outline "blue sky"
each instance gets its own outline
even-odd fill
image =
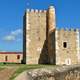
[[[50,5],[54,5],[54,6],[56,10],[56,24],[57,28],[66,28],[64,27],[71,28],[80,28],[79,25],[80,27],[80,0],[0,0],[0,51],[22,51],[23,47],[23,42],[22,38],[23,39],[22,35],[23,21],[23,16],[26,9],[26,8],[41,9],[47,9]]]

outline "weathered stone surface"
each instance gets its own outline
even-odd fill
[[[29,77],[30,75],[30,78],[33,78],[29,80],[80,80],[80,65],[74,65],[76,66],[71,65],[73,66],[66,66],[56,67],[50,68],[52,67],[49,68],[37,69],[30,71],[27,73]]]
[[[52,66],[54,67],[50,66],[45,68],[37,69],[26,71],[25,71],[19,75],[19,76],[14,79],[15,80],[80,80],[80,65],[73,65],[69,66]]]
[[[72,31],[62,29],[60,30],[56,30],[56,63],[57,65],[64,64],[68,65],[75,64],[79,64],[79,62],[77,54],[79,53],[78,46],[79,43],[77,41],[80,39],[77,39],[78,34],[77,36],[77,31],[72,30]],[[66,47],[64,47],[64,43],[66,43]]]
[[[52,7],[51,7],[47,10],[31,10],[31,11],[29,10],[25,13],[24,18],[23,25],[24,23],[24,33],[23,37],[24,35],[24,41],[23,39],[24,43],[24,47],[23,51],[24,51],[23,57],[23,61],[28,64],[33,64],[44,63],[48,63],[49,58],[44,59],[46,58],[44,57],[47,57],[48,53],[47,48],[48,50],[47,46],[51,48],[50,49],[49,53],[50,52],[51,54],[52,48],[50,46],[51,44],[48,46],[48,43],[50,42],[48,42],[53,36],[54,38],[54,35],[50,37],[50,39],[49,39],[47,32],[49,31],[49,34],[55,27],[55,9]],[[53,43],[52,45],[54,45]],[[53,55],[52,57],[54,57]],[[53,61],[52,63],[54,63]]]
[[[47,26],[46,19],[46,11],[42,10],[44,11],[34,10],[35,11],[32,10],[28,12],[27,11],[24,17],[25,18],[24,21],[24,25],[25,23],[24,28],[25,26],[24,31],[25,32],[24,35],[26,41],[24,41],[24,46],[25,46],[23,58],[27,57],[26,58],[26,61],[24,61],[28,64],[38,64],[39,62],[39,58],[41,61],[40,56],[41,55],[42,55],[43,49],[44,43],[45,45],[46,35],[46,24]],[[44,55],[45,53],[46,52],[43,53]]]
[[[80,49],[79,51],[80,44],[79,46],[80,42],[79,43],[80,36],[80,32],[77,28],[76,30],[72,29],[71,30],[65,29],[56,29],[55,14],[55,8],[51,6],[45,11],[41,10],[37,11],[39,10],[33,10],[29,11],[29,9],[24,16],[24,40],[22,41],[24,41],[23,45],[24,43],[23,53],[24,51],[23,56],[23,61],[27,64],[49,64],[64,65],[62,64],[66,65],[79,64],[80,62]]]

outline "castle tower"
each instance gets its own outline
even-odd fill
[[[50,6],[48,10],[35,10],[33,9],[29,10],[29,9],[25,12],[23,23],[24,28],[23,29],[23,62],[27,64],[36,64],[41,63],[45,64],[46,63],[55,64],[59,65],[64,64],[68,65],[80,63],[80,53],[79,49],[80,45],[79,46],[80,42],[79,43],[80,35],[80,31],[78,30],[76,30],[76,31],[72,29],[70,30],[66,30],[62,29],[60,30],[56,30],[56,26],[55,13],[55,8],[52,6]]]
[[[30,10],[28,9],[25,14],[24,17],[23,25],[24,24],[23,34],[24,32],[23,37],[23,62],[27,64],[34,64],[43,63],[43,61],[42,63],[43,59],[45,60],[44,63],[45,62],[47,57],[44,56],[44,54],[45,54],[46,50],[45,48],[45,44],[46,40],[45,42],[46,38],[46,24],[47,26],[46,22],[46,18],[47,20],[46,15],[46,10],[39,10],[35,9],[37,10],[32,9]],[[43,56],[45,57],[44,59]]]
[[[55,19],[55,8],[52,6],[50,6],[48,10],[48,16],[47,14],[48,18],[48,29],[50,33],[52,31],[55,30],[56,26]]]
[[[48,13],[47,18],[48,22],[47,20],[48,26],[47,27],[49,28],[47,29],[48,31],[48,51],[50,64],[54,64],[55,62],[55,30],[56,26],[55,19],[55,8],[52,6],[50,6],[48,10],[48,11],[47,15]]]
[[[53,6],[50,6],[48,10],[39,10],[35,9],[37,10],[32,9],[30,10],[28,9],[25,14],[24,17],[24,22],[23,20],[24,27],[23,32],[24,30],[23,34],[24,32],[23,37],[24,35],[23,40],[23,62],[27,64],[32,64],[45,63],[49,63],[49,62],[53,64],[55,60],[54,59],[55,55],[54,57],[55,49],[55,10]],[[49,55],[49,59],[48,57]]]

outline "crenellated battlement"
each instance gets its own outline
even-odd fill
[[[32,9],[27,9],[26,12],[33,13],[46,13],[47,11],[48,10],[44,10]]]
[[[58,31],[71,31],[75,32],[80,31],[80,29],[76,28],[77,29],[69,28],[71,29],[66,28],[63,28],[59,29],[55,29]]]
[[[50,6],[49,8],[45,10],[31,9],[27,9],[25,13],[24,17],[23,21],[24,20],[23,24],[24,28],[23,27],[24,31],[24,35],[23,35],[24,40],[22,41],[24,41],[23,45],[24,43],[23,55],[24,53],[23,58],[23,62],[27,64],[47,64],[45,63],[49,64],[64,65],[71,65],[79,63],[80,65],[80,49],[79,51],[80,47],[80,29],[78,28],[74,29],[74,27],[70,27],[68,26],[60,28],[57,28],[56,23],[56,19],[55,10],[54,6]]]

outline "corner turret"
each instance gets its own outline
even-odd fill
[[[55,30],[56,26],[55,19],[55,8],[52,6],[50,6],[48,10],[48,30],[50,31]]]

